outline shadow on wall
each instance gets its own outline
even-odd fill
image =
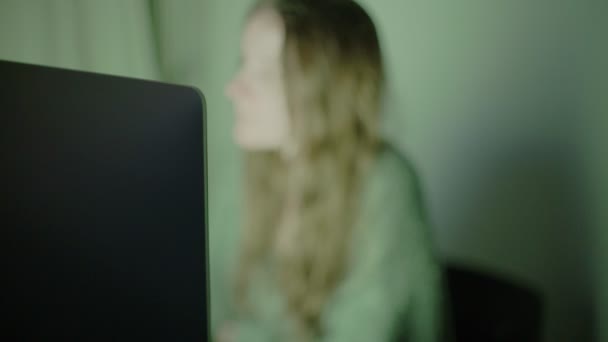
[[[584,218],[585,203],[583,199],[581,180],[572,146],[566,143],[558,144],[523,143],[500,153],[495,153],[485,162],[477,164],[485,168],[475,180],[475,186],[468,189],[459,207],[463,209],[459,221],[453,222],[455,230],[461,233],[457,243],[461,251],[474,251],[466,255],[453,256],[452,260],[460,259],[460,263],[477,265],[497,271],[505,277],[527,285],[539,291],[543,299],[543,335],[545,341],[591,341],[592,303],[590,284],[583,280],[591,277],[588,228]]]

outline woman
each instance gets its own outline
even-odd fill
[[[226,281],[226,286],[234,285],[234,290],[225,292],[229,306],[214,334],[219,341],[389,341],[399,340],[432,342],[436,340],[439,330],[439,268],[431,252],[427,228],[413,172],[409,164],[379,138],[379,115],[384,89],[384,69],[378,38],[372,21],[363,9],[352,0],[272,0],[258,2],[248,17],[241,44],[242,60],[239,72],[227,88],[227,94],[233,102],[236,115],[234,139],[246,153],[244,214],[234,263],[225,262],[225,267],[233,277]]]

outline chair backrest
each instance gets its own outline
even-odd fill
[[[540,294],[528,287],[492,274],[454,265],[447,265],[446,270],[446,277],[450,311],[451,333],[455,342],[465,341],[504,342],[508,341],[527,342],[537,342],[541,340],[542,320],[542,300]]]

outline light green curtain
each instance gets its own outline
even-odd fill
[[[570,207],[559,186],[545,185],[539,179],[563,182],[545,167],[531,171],[514,169],[522,160],[539,159],[532,151],[545,148],[566,153],[573,120],[567,111],[580,88],[576,65],[585,38],[578,25],[587,20],[587,2],[578,0],[544,1],[464,1],[361,0],[377,23],[388,64],[390,93],[386,108],[385,133],[417,165],[425,189],[438,246],[445,260],[466,261],[469,265],[485,267],[520,278],[541,290],[546,299],[545,339],[552,342],[589,340],[590,326],[592,267],[608,263],[608,258],[592,257],[586,251],[590,240],[586,228],[575,229],[546,213]],[[223,97],[223,89],[235,70],[238,54],[238,39],[249,0],[0,0],[0,59],[11,60],[195,85],[205,93],[208,103],[208,135],[210,234],[225,226],[238,224],[239,154],[231,140],[232,115],[228,101]],[[608,304],[596,305],[605,321]],[[211,257],[226,246],[211,245]],[[212,303],[212,309],[222,308],[222,303]],[[221,274],[222,270],[211,269],[212,274]],[[226,291],[212,285],[211,291]],[[607,281],[595,287],[607,287]]]
[[[66,0],[50,1],[36,0],[32,1],[4,0],[0,4],[0,56],[4,59],[123,75],[155,79],[159,79],[158,59],[155,52],[156,48],[150,19],[149,2],[144,0],[123,1],[119,0],[99,1],[90,1]]]

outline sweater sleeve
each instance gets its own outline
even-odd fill
[[[440,329],[439,314],[440,290],[439,267],[433,256],[431,249],[428,229],[421,205],[421,200],[413,171],[400,160],[393,158],[372,175],[371,182],[363,202],[363,215],[354,239],[353,260],[349,274],[338,290],[326,310],[323,319],[325,333],[322,341],[327,342],[387,341],[402,340],[413,342],[428,342],[437,341]]]

